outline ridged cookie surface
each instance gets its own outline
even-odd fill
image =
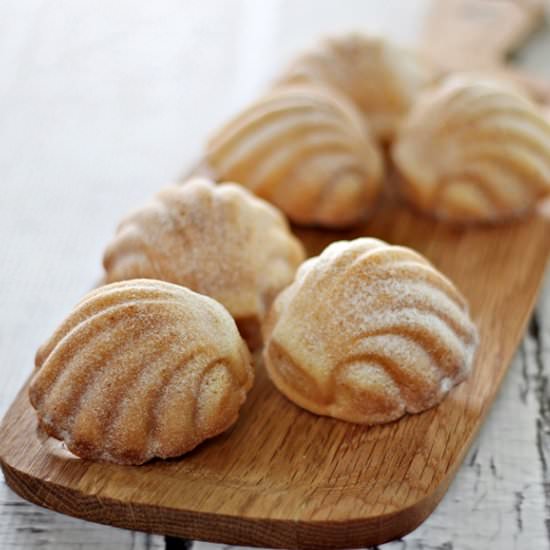
[[[477,331],[469,316],[465,300],[449,280],[439,272],[422,256],[408,248],[389,245],[376,239],[361,238],[353,241],[341,241],[332,244],[319,256],[306,261],[299,269],[294,282],[276,298],[266,323],[264,357],[267,370],[276,387],[292,401],[309,411],[357,423],[376,424],[395,420],[407,413],[418,413],[440,402],[452,386],[462,381],[470,371],[477,342]]]
[[[300,224],[339,227],[349,226],[362,220],[371,210],[379,195],[383,170],[382,157],[376,145],[366,130],[358,112],[346,99],[330,91],[310,86],[276,88],[250,106],[219,130],[207,144],[206,159],[217,180],[235,180],[278,207],[293,221]]]
[[[304,258],[303,247],[290,231],[287,221],[275,208],[250,193],[241,186],[229,183],[217,185],[205,179],[194,178],[180,186],[168,187],[158,193],[150,203],[126,217],[119,226],[116,236],[105,251],[104,264],[107,282],[138,278],[154,278],[182,285],[213,298],[223,304],[236,320],[244,335],[254,340],[260,323],[277,293],[292,281],[296,269]]]
[[[328,39],[315,48],[296,59],[279,81],[283,83],[311,83],[329,86],[337,90],[348,98],[358,107],[375,136],[385,142],[392,139],[404,116],[408,112],[418,93],[434,79],[434,72],[427,62],[413,52],[399,47],[386,40],[359,34],[351,34]]]
[[[403,125],[393,149],[393,158],[401,175],[400,188],[407,200],[419,209],[441,218],[463,223],[500,221],[526,213],[534,208],[538,200],[550,194],[550,124],[538,108],[510,86],[498,81],[474,80],[467,77],[455,77],[449,79],[436,88],[423,94]]]
[[[239,409],[253,381],[253,371],[248,350],[231,317],[223,307],[213,300],[176,285],[150,280],[134,280],[100,287],[86,296],[37,353],[35,373],[29,391],[31,403],[36,410],[41,427],[50,435],[63,441],[72,452],[83,458],[104,460],[124,464],[140,464],[156,457],[174,457],[191,450],[204,440],[223,432],[236,421]]]

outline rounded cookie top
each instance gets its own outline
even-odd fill
[[[47,342],[39,350],[36,357],[36,369],[29,390],[31,403],[36,410],[40,424],[48,434],[63,441],[72,452],[83,458],[104,460],[125,464],[140,464],[156,457],[166,458],[180,455],[192,449],[204,440],[222,432],[235,422],[240,408],[253,381],[253,371],[248,350],[228,312],[214,300],[173,284],[150,280],[134,280],[101,287],[85,296]]]
[[[280,212],[239,185],[228,183],[217,185],[205,179],[194,178],[180,186],[167,187],[155,196],[151,202],[128,216],[122,221],[113,240],[107,248],[104,257],[105,274],[107,282],[138,278],[154,278],[182,285],[213,298],[224,305],[240,325],[260,324],[276,294],[292,281],[296,269],[305,256],[302,245],[291,233],[287,222]]]
[[[407,413],[417,413],[437,404],[453,386],[463,380],[470,370],[477,343],[477,330],[469,316],[465,300],[449,280],[440,273],[422,256],[408,248],[389,245],[376,239],[362,238],[352,241],[338,241],[325,249],[322,254],[303,263],[293,283],[275,301],[266,322],[264,358],[269,375],[280,391],[297,404],[312,412],[358,423],[374,424],[392,421]]]
[[[379,195],[383,170],[381,153],[367,131],[357,110],[343,97],[332,91],[313,86],[291,86],[276,88],[258,100],[230,121],[211,138],[206,148],[206,161],[217,179],[238,181],[259,196],[275,204],[294,222],[298,224],[343,227],[358,223],[370,212]]]
[[[510,84],[495,80],[481,80],[465,76],[456,76],[448,79],[437,87],[424,93],[410,113],[399,134],[392,152],[394,161],[401,175],[400,188],[406,199],[419,209],[441,218],[461,223],[501,221],[532,210],[539,199],[550,194],[550,124],[539,109]]]
[[[381,38],[354,33],[338,37],[327,39],[317,47],[297,58],[290,66],[279,81],[283,83],[314,83],[329,86],[337,90],[353,102],[361,112],[375,136],[384,142],[392,139],[404,116],[408,112],[418,93],[434,79],[435,72],[428,62],[412,51],[407,50]]]

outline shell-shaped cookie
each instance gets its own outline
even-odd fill
[[[310,86],[306,87],[298,86],[273,90],[246,109],[214,135],[207,145],[206,161],[217,179],[237,181],[261,197],[275,204],[293,221],[300,224],[342,227],[355,224],[368,214],[379,194],[383,169],[381,154],[365,129],[359,114],[346,99],[326,90]]]
[[[104,257],[105,276],[107,282],[138,278],[154,278],[178,284],[214,298],[225,306],[235,319],[247,340],[253,345],[258,344],[259,326],[275,296],[292,281],[295,271],[304,258],[303,246],[291,233],[284,217],[268,203],[254,196],[241,186],[230,184],[216,185],[205,179],[195,178],[182,185],[167,187],[155,196],[153,201],[131,214],[122,221],[115,237],[106,250]]]
[[[438,87],[424,93],[411,112],[400,132],[392,153],[401,176],[400,189],[409,202],[419,209],[441,218],[461,223],[498,221],[520,215],[533,209],[539,199],[550,194],[550,125],[538,108],[513,88],[497,81],[475,80],[465,77],[455,77],[447,80]]]
[[[389,245],[372,237],[332,243],[321,255],[305,262],[298,271],[294,282],[275,300],[265,325],[264,359],[269,376],[280,391],[298,405],[312,412],[358,423],[375,424],[392,421],[408,413],[417,413],[436,405],[454,385],[462,381],[470,371],[477,342],[477,331],[469,316],[465,300],[449,280],[440,273],[422,256],[408,248]]]
[[[435,78],[434,70],[427,61],[415,53],[379,38],[358,34],[350,34],[326,40],[316,48],[304,54],[295,60],[280,79],[280,83],[314,83],[332,87],[350,99],[362,113],[374,135],[384,142],[392,139],[404,116],[408,112],[418,93]]]
[[[104,460],[125,464],[140,464],[156,457],[166,458],[180,455],[192,449],[204,440],[223,432],[236,421],[239,409],[254,378],[248,350],[228,312],[216,301],[179,286],[159,281],[134,280],[101,287],[86,296],[37,353],[35,373],[29,391],[31,403],[36,410],[40,424],[48,434],[63,441],[73,453],[83,458]]]

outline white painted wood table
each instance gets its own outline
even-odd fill
[[[197,156],[207,133],[261,90],[284,61],[322,34],[358,28],[386,34],[402,43],[415,43],[426,1],[352,0],[331,1],[309,0],[165,0],[153,2],[130,0],[1,0],[0,11],[0,415],[5,411],[32,368],[34,351],[86,290],[99,278],[101,253],[121,216],[175,177]],[[445,498],[433,515],[417,530],[402,540],[384,545],[384,549],[550,549],[550,288],[548,284],[514,363],[486,423]],[[0,548],[92,549],[187,548],[193,543],[96,525],[51,512],[22,501],[2,482],[0,486]],[[550,38],[541,35],[523,62],[542,71],[550,62]],[[222,547],[195,542],[194,550]]]

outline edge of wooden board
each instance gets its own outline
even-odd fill
[[[42,445],[36,429],[36,419],[27,397],[27,384],[22,388],[0,426],[0,463],[9,486],[18,494],[32,502],[69,515],[119,527],[228,544],[291,548],[346,548],[379,544],[404,535],[413,530],[427,518],[442,498],[477,434],[504,379],[512,357],[509,349],[516,348],[524,332],[542,283],[544,270],[550,249],[550,243],[546,238],[549,224],[548,219],[528,221],[525,225],[509,226],[498,240],[502,249],[507,251],[506,236],[521,239],[532,236],[534,240],[530,258],[537,258],[531,272],[523,267],[523,273],[530,272],[530,284],[514,319],[515,330],[508,336],[505,355],[493,357],[500,366],[494,370],[494,379],[489,393],[476,412],[476,422],[465,435],[452,461],[440,468],[441,474],[436,485],[429,491],[420,492],[399,508],[399,503],[386,512],[359,515],[351,505],[349,518],[327,519],[288,517],[279,518],[244,512],[240,515],[192,509],[188,504],[176,506],[148,503],[129,492],[122,492],[122,498],[112,498],[121,494],[97,484],[78,485],[76,477],[88,476],[87,467],[102,466],[85,460],[72,473],[76,478],[58,476],[71,465],[57,457],[54,462],[49,461],[49,449]],[[215,485],[216,479],[184,477],[179,482],[184,487]],[[435,417],[438,413],[437,407],[415,417]],[[331,236],[324,234],[315,236],[315,245],[322,246],[321,240]],[[419,228],[428,233],[431,225],[418,220]],[[221,489],[219,494],[226,495],[243,488]],[[368,491],[368,487],[360,483],[353,489]],[[127,484],[133,477],[129,474],[122,480]],[[55,471],[46,470],[55,462]],[[254,495],[262,491],[253,487]],[[38,466],[41,460],[45,461],[46,466]],[[509,280],[513,292],[514,279]],[[97,475],[99,469],[89,475]]]
[[[136,505],[131,502],[85,493],[49,480],[35,477],[17,468],[4,453],[3,442],[8,430],[7,422],[16,411],[20,399],[26,400],[27,381],[19,393],[0,426],[0,464],[8,486],[21,497],[35,504],[73,517],[121,528],[183,538],[224,544],[296,549],[339,548],[350,548],[348,541],[355,541],[355,546],[368,546],[381,544],[410,533],[427,519],[440,502],[464,457],[448,470],[445,480],[431,493],[410,506],[388,514],[342,521],[320,520],[284,520],[235,516],[225,514],[207,513],[142,504]],[[472,434],[472,438],[464,448],[464,455],[477,434]]]

